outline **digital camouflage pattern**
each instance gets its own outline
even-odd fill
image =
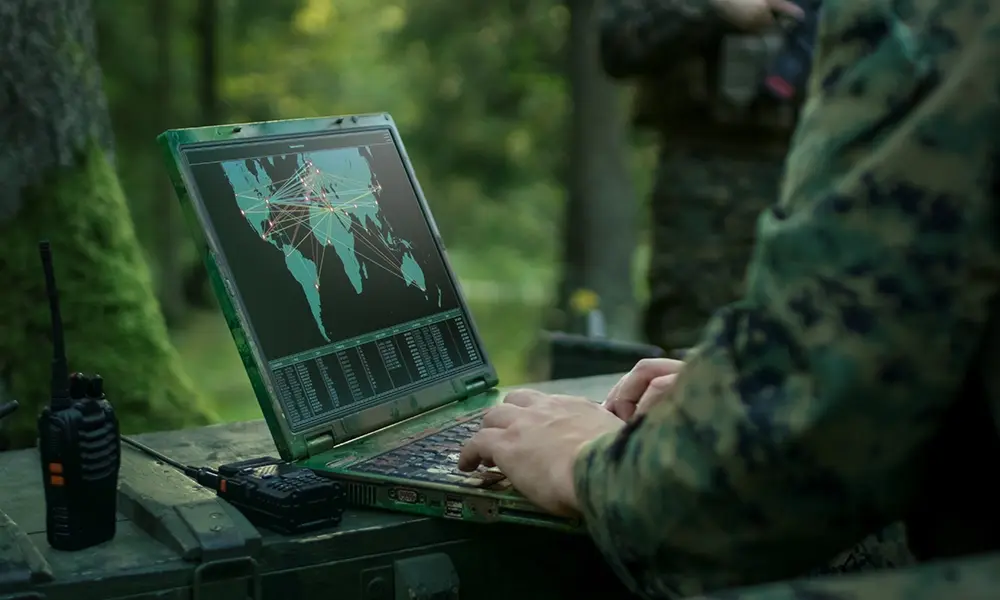
[[[742,294],[745,271],[753,246],[755,223],[759,214],[775,201],[788,139],[794,127],[794,107],[763,103],[737,110],[719,88],[727,62],[721,51],[727,28],[706,0],[606,0],[602,23],[601,52],[605,70],[614,77],[637,80],[638,90],[634,118],[637,124],[655,129],[662,139],[652,198],[652,244],[648,274],[649,298],[643,331],[650,342],[668,350],[691,347],[715,309],[738,298]],[[768,55],[739,57],[735,70],[761,68]]]
[[[897,2],[826,1],[809,94],[789,157],[779,202],[760,217],[745,297],[716,312],[667,398],[617,434],[596,439],[582,453],[575,470],[577,492],[592,535],[622,578],[635,590],[651,598],[674,597],[794,577],[815,568],[872,531],[905,518],[912,548],[923,559],[999,549],[997,485],[977,464],[994,464],[1000,455],[995,424],[1000,423],[1000,314],[994,307],[1000,275],[997,222],[997,146],[1000,123],[1000,5],[982,0],[902,0]],[[917,571],[908,585],[924,589],[924,597],[946,580]],[[781,598],[803,598],[790,583]],[[823,597],[853,598],[849,591]]]
[[[825,578],[726,591],[697,598],[700,600],[995,600],[1000,594],[1000,555],[922,565],[900,571]]]
[[[650,297],[644,320],[644,334],[649,342],[668,350],[688,348],[695,344],[703,328],[715,309],[739,298],[742,293],[747,264],[753,249],[755,224],[760,213],[775,200],[781,174],[781,161],[762,161],[751,158],[675,151],[668,147],[661,151],[651,202],[652,226],[650,262],[647,275]]]

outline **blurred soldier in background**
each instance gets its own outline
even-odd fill
[[[769,77],[788,37],[776,21],[782,16],[801,22],[810,17],[796,4],[782,0],[605,0],[601,26],[601,57],[606,72],[614,78],[631,80],[637,85],[633,115],[634,125],[657,131],[661,146],[652,202],[652,249],[648,277],[650,298],[643,324],[648,341],[669,351],[692,346],[714,310],[739,297],[754,238],[757,215],[776,198],[782,167],[801,98],[801,90]],[[796,58],[806,70],[811,62],[811,55]]]

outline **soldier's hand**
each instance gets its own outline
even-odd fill
[[[710,0],[718,13],[727,21],[733,25],[745,31],[757,31],[774,23],[777,16],[786,15],[796,19],[802,19],[804,14],[801,8],[788,0]]]
[[[473,471],[480,465],[498,467],[518,491],[538,506],[554,514],[571,515],[579,512],[573,477],[574,465],[579,454],[587,443],[605,434],[620,430],[625,424],[593,402],[584,398],[545,394],[530,390],[509,392],[501,405],[491,408],[483,418],[480,429],[463,445],[457,466],[464,471]]]
[[[643,359],[611,389],[603,406],[624,421],[646,411],[667,393],[684,365],[683,361],[662,358],[660,359]]]

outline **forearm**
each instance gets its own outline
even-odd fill
[[[606,0],[602,12],[600,30],[600,55],[605,70],[611,77],[622,78],[657,74],[670,64],[703,48],[708,40],[721,34],[725,25],[707,0]]]
[[[580,455],[575,472],[577,495],[594,539],[627,582],[652,597],[666,597],[793,576],[819,564],[900,515],[907,507],[927,449],[956,394],[974,352],[999,279],[993,192],[998,127],[996,60],[1000,45],[988,32],[1000,26],[1000,6],[978,10],[975,0],[954,0],[939,7],[929,2],[905,22],[888,19],[878,41],[851,32],[857,24],[887,17],[860,12],[868,5],[833,2],[826,6],[823,38],[837,45],[818,49],[812,96],[804,111],[779,206],[761,217],[745,300],[717,312],[669,396],[649,411],[645,419],[616,436],[597,440]],[[930,13],[940,10],[936,26],[952,35],[947,49],[922,36]]]

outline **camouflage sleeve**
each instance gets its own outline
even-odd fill
[[[969,557],[959,560],[924,564],[903,569],[845,576],[833,576],[804,581],[778,583],[694,598],[689,600],[939,600],[943,599],[966,600],[987,600],[996,598],[1000,583],[1000,553],[991,556]]]
[[[604,69],[611,77],[624,78],[656,74],[675,60],[679,54],[695,52],[703,41],[724,30],[724,24],[708,0],[606,0],[601,13],[600,34],[600,54]]]
[[[915,0],[893,14],[894,3],[827,0],[810,93],[789,159],[780,201],[761,216],[744,299],[716,312],[669,396],[619,433],[595,440],[582,451],[575,468],[577,496],[593,537],[622,579],[649,597],[670,597],[794,576],[818,565],[903,514],[912,497],[924,453],[969,366],[998,281],[996,185],[1000,78],[1000,3],[977,0]]]

